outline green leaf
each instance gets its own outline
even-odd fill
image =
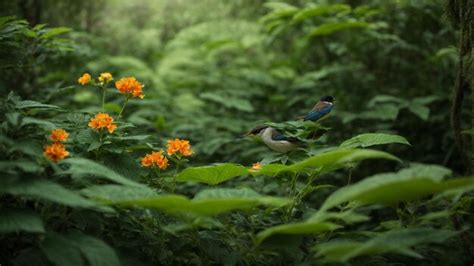
[[[0,212],[1,213],[0,226],[0,233],[26,232],[33,233],[44,233],[45,231],[43,223],[40,217],[34,213],[29,211],[21,210],[5,210]]]
[[[354,137],[350,139],[343,142],[340,146],[342,148],[354,148],[363,147],[363,148],[375,145],[387,144],[394,143],[398,143],[402,144],[411,145],[404,137],[397,135],[381,133],[366,133]]]
[[[413,247],[417,247],[423,244],[432,243],[441,243],[457,234],[455,232],[441,229],[421,228],[413,228],[411,229],[403,229],[390,231],[378,234],[376,237],[370,239],[365,242],[358,242],[351,240],[335,240],[317,245],[314,249],[318,251],[317,256],[324,256],[325,260],[332,262],[345,262],[351,259],[359,256],[389,253],[394,253],[419,258],[423,257],[411,249]]]
[[[250,189],[246,188],[244,189],[211,189],[201,191],[194,199],[190,200],[185,196],[173,194],[149,196],[141,198],[129,199],[123,200],[121,196],[113,195],[114,196],[106,195],[106,198],[100,198],[107,203],[127,207],[137,207],[154,208],[170,214],[191,214],[204,216],[208,216],[228,212],[235,210],[249,210],[261,205],[280,207],[288,204],[290,200],[283,198],[263,196]]]
[[[121,264],[118,257],[114,250],[111,247],[101,240],[90,236],[84,235],[80,233],[70,233],[67,237],[81,252],[88,262],[90,266],[117,266]]]
[[[41,244],[41,248],[45,254],[49,261],[58,266],[69,266],[84,265],[84,263],[80,250],[75,246],[73,242],[66,238],[58,234],[54,233],[48,233],[44,239]]]
[[[104,166],[91,160],[86,159],[82,158],[68,158],[70,159],[63,160],[60,164],[69,164],[70,167],[65,173],[71,174],[73,177],[78,178],[90,175],[104,178],[117,183],[125,185],[134,186],[143,186],[142,184],[138,183],[127,178]]]
[[[32,108],[36,108],[53,109],[59,109],[60,107],[54,105],[46,104],[30,100],[23,100],[25,101],[21,101],[16,104],[16,108],[21,109]]]
[[[56,183],[47,180],[41,179],[32,179],[30,180],[3,184],[0,187],[0,193],[8,193],[13,195],[24,196],[29,196],[50,201],[69,206],[90,208],[91,207],[97,207],[97,204],[82,197],[75,192],[67,189],[63,187]]]
[[[255,175],[276,175],[283,172],[303,172],[310,169],[316,171],[320,174],[339,169],[345,167],[347,164],[359,162],[368,159],[383,159],[400,161],[399,159],[388,153],[380,151],[367,149],[343,149],[334,150],[320,154],[315,155],[302,161],[288,166],[276,164],[264,165],[260,171],[251,171]]]
[[[410,104],[408,108],[409,110],[420,118],[425,121],[428,120],[430,111],[431,110],[427,107],[422,105]]]
[[[90,198],[109,201],[125,201],[159,196],[154,190],[150,188],[145,186],[139,187],[133,186],[111,185],[97,185],[82,189],[81,192],[84,195]]]
[[[429,172],[417,171],[412,169],[407,171],[401,171],[398,173],[389,173],[376,175],[365,179],[353,185],[344,187],[331,194],[321,206],[320,211],[324,211],[341,204],[345,202],[356,201],[365,204],[379,203],[388,205],[402,201],[408,201],[417,199],[432,194],[446,190],[464,187],[474,184],[474,178],[465,178],[451,179],[446,181],[442,181],[440,175],[434,175],[430,176]]]
[[[280,225],[268,228],[258,234],[256,238],[257,244],[260,244],[265,241],[270,239],[272,237],[279,235],[293,235],[316,234],[335,230],[342,227],[333,223],[325,222],[319,222],[305,221],[307,222],[293,223]]]
[[[307,36],[309,38],[333,34],[333,33],[348,29],[361,28],[366,28],[370,26],[370,24],[366,22],[358,21],[346,21],[344,22],[331,22],[327,23],[315,28],[312,30],[310,32]]]
[[[320,5],[313,7],[306,8],[301,10],[293,16],[292,22],[297,23],[309,18],[317,16],[335,13],[347,12],[351,10],[351,8],[349,5],[341,4],[336,4],[332,5]]]
[[[248,174],[248,169],[243,166],[229,163],[220,164],[209,166],[193,167],[187,168],[182,171],[176,176],[176,180],[182,182],[191,181],[205,183],[211,185],[215,185],[223,182],[235,177]]]
[[[66,27],[58,27],[54,28],[51,28],[47,29],[45,33],[40,37],[44,39],[50,38],[54,36],[70,32],[73,29]]]
[[[474,128],[471,129],[462,131],[462,134],[465,134],[474,135]]]

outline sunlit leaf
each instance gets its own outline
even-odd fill
[[[370,26],[370,24],[366,22],[358,21],[346,21],[344,22],[332,22],[326,23],[311,30],[307,37],[312,38],[310,37],[314,37],[332,34],[343,30],[359,28],[366,28]]]
[[[269,164],[262,167],[263,170],[252,172],[255,175],[276,175],[283,172],[303,172],[309,170],[313,170],[319,173],[323,173],[336,170],[344,167],[349,163],[354,163],[369,159],[383,159],[399,161],[399,159],[388,153],[380,151],[367,149],[339,149],[315,155],[309,158],[294,164],[290,165]]]
[[[292,22],[295,23],[302,21],[309,18],[323,15],[335,13],[346,12],[351,10],[351,7],[349,5],[341,4],[335,4],[333,5],[320,5],[303,9],[301,10],[293,16],[293,18]]]
[[[285,198],[263,196],[250,189],[246,188],[244,189],[211,189],[201,191],[195,198],[191,200],[184,196],[175,194],[157,195],[159,194],[145,196],[147,197],[130,199],[129,193],[126,192],[123,196],[119,196],[120,191],[112,191],[116,194],[94,194],[95,198],[100,200],[105,203],[127,207],[134,207],[155,208],[167,213],[174,214],[214,215],[236,210],[249,210],[258,206],[264,205],[269,206],[280,207],[287,204],[291,201]],[[85,193],[92,194],[86,190]]]
[[[235,177],[248,174],[248,169],[240,165],[234,164],[227,163],[223,164],[219,164],[210,166],[192,167],[187,168],[182,171],[176,176],[176,180],[179,181],[185,182],[189,181],[205,183],[211,185],[215,185],[223,182]]]
[[[410,145],[410,144],[404,137],[397,135],[381,133],[366,133],[354,137],[343,142],[339,147],[348,148],[369,147],[369,146],[385,144],[396,143]]]
[[[323,211],[349,201],[356,201],[365,204],[377,203],[384,204],[391,204],[404,201],[414,200],[432,194],[446,190],[464,187],[474,184],[474,178],[460,178],[443,181],[439,176],[430,176],[429,174],[421,172],[419,173],[414,172],[408,173],[402,171],[399,173],[393,173],[381,174],[367,178],[353,185],[341,188],[329,196],[323,204],[320,210]]]

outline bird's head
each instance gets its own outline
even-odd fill
[[[260,125],[258,126],[257,126],[251,130],[245,135],[250,136],[261,136],[262,133],[263,135],[264,130],[270,126],[264,125]]]
[[[333,103],[334,99],[333,96],[324,96],[322,97],[321,97],[320,101],[323,101]]]

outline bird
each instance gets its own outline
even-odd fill
[[[263,142],[267,146],[272,150],[281,153],[286,153],[297,149],[302,142],[298,139],[293,137],[288,137],[284,136],[281,132],[274,128],[270,126],[264,125],[259,125],[246,134],[252,136],[258,136]]]
[[[324,96],[322,97],[321,97],[319,102],[313,107],[313,109],[304,116],[298,117],[297,120],[302,119],[304,120],[302,121],[313,121],[315,122],[321,119],[329,114],[332,110],[334,106],[333,101],[334,103],[334,98],[331,96]]]

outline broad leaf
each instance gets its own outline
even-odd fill
[[[330,22],[317,27],[310,31],[310,33],[306,36],[310,38],[314,37],[332,34],[336,32],[337,32],[348,29],[361,28],[366,28],[370,26],[370,24],[366,22],[358,21],[347,21],[343,22]]]
[[[313,156],[300,162],[288,166],[277,164],[264,165],[260,171],[251,171],[255,175],[276,175],[283,172],[303,172],[307,170],[314,170],[321,174],[327,172],[336,170],[344,167],[350,163],[356,163],[368,159],[386,159],[399,161],[399,159],[388,153],[380,151],[367,149],[338,149]]]
[[[67,237],[81,252],[88,262],[88,265],[93,266],[119,266],[120,262],[118,257],[115,251],[111,247],[101,240],[90,236],[84,235],[80,233],[70,233]]]
[[[306,8],[301,10],[293,16],[292,23],[295,23],[300,22],[308,18],[334,13],[346,12],[351,10],[351,7],[349,5],[341,4],[336,4],[332,5],[320,5],[313,7]]]
[[[58,266],[76,266],[85,265],[80,251],[73,242],[66,238],[58,234],[54,233],[48,233],[44,239],[41,244],[41,248],[45,254],[49,261]]]
[[[335,240],[317,245],[315,248],[318,251],[317,256],[323,256],[327,261],[336,262],[345,262],[355,257],[366,255],[389,253],[394,253],[419,258],[423,257],[411,249],[413,247],[429,243],[441,243],[456,234],[455,232],[441,229],[421,228],[414,228],[412,229],[404,229],[391,231],[382,233],[371,239],[365,242],[359,242],[351,240]]]
[[[432,194],[447,190],[460,188],[474,184],[474,178],[463,178],[451,179],[443,182],[440,175],[430,175],[429,170],[425,172],[421,171],[403,170],[398,173],[389,173],[376,175],[365,179],[353,185],[341,188],[329,196],[323,204],[320,210],[323,211],[349,201],[356,201],[365,204],[379,203],[382,204],[391,204],[403,201],[414,200]]]
[[[25,101],[21,101],[16,104],[16,108],[20,109],[31,108],[37,108],[54,109],[59,109],[59,107],[54,105],[44,104],[39,102],[28,100],[23,100]]]
[[[209,166],[195,167],[186,168],[182,171],[176,176],[176,180],[184,182],[189,181],[199,182],[204,183],[211,185],[215,185],[223,182],[235,177],[248,174],[248,169],[240,165],[225,163],[226,164],[221,164]]]
[[[397,135],[381,133],[366,133],[354,137],[350,139],[343,142],[339,147],[346,148],[356,148],[361,147],[363,148],[376,145],[395,143],[410,145],[410,144],[404,137]]]
[[[44,233],[45,231],[43,223],[40,217],[37,215],[35,213],[23,210],[5,210],[0,212],[1,219],[0,220],[0,233],[26,232],[33,233]]]
[[[150,197],[154,197],[158,195],[155,191],[150,188],[145,186],[141,187],[132,186],[112,185],[96,185],[81,190],[82,194],[90,198],[96,199],[100,199],[110,201],[125,201],[130,200],[141,199]]]
[[[235,210],[249,210],[261,205],[280,207],[288,204],[290,200],[285,198],[271,197],[263,196],[250,189],[247,188],[243,189],[210,189],[202,191],[191,200],[184,196],[175,194],[159,195],[148,195],[142,198],[126,199],[128,193],[122,196],[118,195],[119,191],[114,191],[114,193],[100,195],[96,194],[93,196],[104,203],[128,207],[136,207],[155,208],[167,213],[176,214],[214,215]],[[86,189],[85,194],[91,194]]]
[[[259,233],[256,238],[258,244],[259,244],[273,236],[280,235],[297,235],[314,234],[326,232],[334,230],[342,227],[334,223],[326,222],[314,222],[308,221],[306,222],[286,224],[271,227]]]
[[[70,168],[65,172],[72,175],[73,177],[78,178],[89,175],[101,177],[120,184],[132,186],[143,186],[142,184],[138,183],[127,178],[104,166],[91,160],[86,159],[82,158],[68,158],[70,159],[63,160],[60,164],[69,164]]]
[[[8,193],[13,195],[24,196],[30,196],[36,198],[43,199],[55,202],[61,204],[69,206],[78,207],[95,207],[98,205],[84,198],[75,192],[67,189],[56,183],[47,180],[39,179],[30,180],[19,182],[8,183],[0,187],[0,193]]]

